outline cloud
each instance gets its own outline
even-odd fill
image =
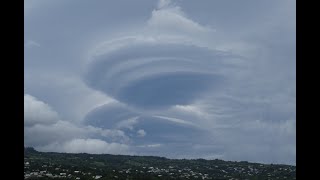
[[[223,141],[219,140],[225,147],[224,155],[224,159],[232,159],[240,161],[242,159],[246,159],[249,161],[253,161],[265,163],[276,163],[281,164],[285,163],[291,164],[295,164],[296,157],[296,145],[295,141],[296,137],[295,132],[295,120],[291,119],[283,122],[276,122],[272,123],[260,121],[261,120],[246,122],[242,123],[231,129],[227,129],[218,133],[225,137]],[[235,152],[234,148],[236,144],[237,149]],[[266,153],[269,156],[265,156]]]
[[[173,5],[172,5],[170,1],[164,0],[166,1],[159,1],[159,6],[158,4],[159,9],[155,10],[152,11],[152,15],[150,19],[148,20],[147,25],[150,30],[163,33],[164,32],[169,33],[167,32],[174,33],[180,33],[188,35],[197,33],[201,35],[205,34],[214,32],[214,30],[208,27],[205,27],[194,21],[188,18],[183,12],[179,6]]]
[[[145,147],[150,148],[154,148],[161,147],[161,144],[149,144],[145,145],[142,145],[137,147],[147,148]]]
[[[36,124],[52,124],[56,123],[59,119],[57,112],[56,112],[47,104],[30,95],[26,94],[24,96],[24,122],[25,126],[32,126]]]
[[[138,118],[138,113],[132,111],[125,105],[121,103],[115,102],[111,102],[97,107],[88,112],[84,119],[84,124],[102,128],[127,128],[131,129],[131,126],[136,123],[136,119]]]
[[[118,142],[125,143],[129,141],[130,141],[129,137],[127,137],[125,133],[123,131],[116,129],[101,129],[100,131],[100,135],[103,137],[106,137],[109,142]],[[102,139],[104,138],[100,138]]]
[[[180,7],[171,3],[171,1],[159,1],[158,9],[153,11],[151,16],[146,23],[144,27],[140,28],[141,33],[136,33],[123,36],[117,36],[107,40],[94,47],[87,62],[84,77],[86,84],[92,88],[98,90],[127,105],[138,108],[148,109],[166,108],[173,105],[187,105],[208,92],[213,93],[220,90],[229,80],[232,76],[236,76],[238,71],[242,69],[243,60],[241,56],[236,56],[228,52],[222,51],[215,49],[211,46],[206,46],[209,38],[214,33],[213,29],[203,26],[187,17],[183,12]]]
[[[281,98],[275,94],[264,94],[265,98],[259,96],[254,98],[253,93],[246,88],[246,93],[242,92],[242,96],[236,95],[233,96],[224,94],[202,100],[195,105],[206,112],[206,118],[212,121],[200,121],[201,126],[205,126],[213,129],[210,131],[213,144],[224,147],[220,152],[223,158],[229,160],[238,160],[245,159],[249,161],[253,161],[265,163],[286,163],[295,164],[295,159],[296,133],[295,129],[296,125],[295,118],[295,102],[288,94],[281,95]],[[227,93],[232,93],[236,93],[232,91]],[[240,92],[238,87],[237,92]]]
[[[158,3],[158,7],[159,9],[168,7],[171,3],[171,0],[159,0]]]
[[[142,140],[131,135],[131,139],[138,149],[136,152],[151,154],[162,154],[168,157],[177,157],[173,152],[191,149],[183,155],[187,157],[196,157],[201,154],[205,157],[219,157],[232,160],[244,157],[248,160],[256,160],[265,153],[269,154],[268,159],[259,158],[264,162],[282,162],[277,154],[290,152],[285,161],[294,160],[294,152],[289,151],[295,144],[291,141],[295,136],[292,124],[295,118],[293,96],[285,94],[284,84],[279,86],[280,81],[269,75],[271,73],[264,70],[267,66],[272,69],[274,60],[261,55],[265,53],[270,54],[272,50],[251,41],[230,41],[229,37],[225,42],[219,44],[220,36],[216,42],[208,42],[213,39],[209,36],[217,37],[216,31],[211,28],[203,26],[187,17],[180,7],[168,1],[159,1],[158,9],[154,10],[143,31],[146,35],[136,35],[117,38],[103,43],[96,50],[88,64],[88,69],[85,79],[88,85],[109,95],[125,105],[119,110],[128,115],[125,121],[114,117],[113,108],[101,107],[99,115],[100,126],[107,124],[112,127],[108,122],[125,125],[117,128],[127,127],[126,134],[133,133],[129,131],[141,129],[145,130],[149,133]],[[285,146],[276,147],[275,154],[267,151],[277,143],[272,141],[264,142],[268,137],[268,133],[279,134],[278,142],[287,142]],[[250,156],[243,143],[256,150],[256,155]],[[161,147],[151,150],[146,147],[153,143],[161,144]],[[242,151],[234,152],[234,146],[244,147]],[[261,120],[256,125],[250,124],[257,119]],[[102,120],[103,116],[116,120]],[[263,145],[266,150],[255,148]],[[89,124],[97,122],[94,117]],[[288,78],[279,74],[278,78]],[[287,126],[282,125],[281,122],[286,122]],[[194,154],[193,149],[199,153]]]
[[[61,3],[61,1],[52,1],[48,0],[46,1],[38,0],[24,0],[24,14],[25,18],[26,16],[28,17],[37,12],[43,8],[45,8],[49,6],[53,7],[57,4]]]
[[[125,120],[119,121],[117,122],[115,127],[121,129],[126,129],[133,130],[134,128],[134,124],[135,126],[138,122],[139,117],[140,118],[138,115],[137,117],[133,117]],[[125,110],[124,112],[126,112]]]
[[[146,136],[147,133],[142,129],[141,129],[137,131],[138,137],[142,137]]]
[[[52,142],[62,142],[67,141],[74,138],[80,137],[84,138],[88,136],[89,132],[85,129],[77,126],[76,125],[66,121],[61,121],[61,120],[56,123],[49,125],[37,124],[33,126],[29,127],[25,127],[24,140],[25,138],[25,145],[30,146],[42,146]],[[65,132],[63,133],[60,132]]]
[[[116,143],[108,143],[104,141],[97,139],[73,139],[73,140],[65,142],[66,143],[55,143],[39,148],[39,150],[44,151],[64,152],[71,153],[81,153],[100,154],[127,154],[129,149],[128,145]]]
[[[25,70],[25,92],[32,94],[37,94],[37,97],[41,99],[46,102],[50,102],[50,106],[56,110],[60,114],[61,118],[70,120],[80,122],[90,109],[113,100],[104,94],[100,92],[87,87],[85,83],[78,77],[74,73],[62,72],[58,71],[54,72],[50,71],[46,72],[42,70],[35,69],[31,71]]]
[[[24,131],[25,131],[24,135],[25,145],[28,146],[34,146],[45,145],[48,143],[58,141],[65,141],[77,137],[81,136],[85,136],[85,130],[67,121],[62,121],[59,116],[57,112],[52,109],[51,106],[41,101],[30,95],[25,94],[24,99]],[[65,132],[63,134],[60,132]]]
[[[225,73],[231,73],[236,67],[237,58],[235,56],[221,52],[212,50],[194,45],[189,45],[177,43],[165,43],[154,40],[135,38],[130,38],[125,41],[122,39],[118,41],[113,41],[110,45],[120,48],[110,50],[106,46],[106,51],[103,55],[94,56],[92,60],[88,65],[87,71],[85,75],[85,82],[91,87],[101,91],[121,102],[133,106],[148,108],[161,107],[179,104],[183,105],[190,103],[196,98],[209,91],[212,92],[220,87],[222,83],[226,80]],[[118,42],[122,45],[117,46]],[[235,61],[234,65],[231,61]]]
[[[155,116],[151,116],[153,117],[163,119],[168,120],[175,123],[181,124],[185,124],[194,126],[196,125],[192,123],[181,119],[170,117],[168,117],[156,115]]]
[[[162,155],[168,157],[173,157],[176,155],[172,152],[183,151],[183,149],[192,147],[191,142],[195,142],[204,143],[205,139],[205,136],[209,135],[207,131],[190,121],[179,119],[182,115],[178,111],[174,114],[172,110],[170,114],[166,114],[166,112],[156,112],[152,113],[148,111],[135,111],[122,104],[116,103],[109,103],[107,104],[92,110],[85,119],[85,122],[87,126],[110,128],[121,130],[130,139],[129,144],[131,149],[134,154]],[[151,146],[154,144],[161,144],[161,149],[160,146]],[[185,157],[190,157],[186,152]],[[119,115],[126,115],[121,117],[119,120]],[[168,117],[168,115],[173,115],[173,117]],[[149,147],[153,147],[152,151]],[[200,120],[197,119],[193,121]]]
[[[24,115],[25,119],[24,134],[24,142],[25,146],[32,146],[39,150],[59,152],[77,152],[78,147],[81,152],[81,145],[85,146],[84,152],[89,152],[100,153],[109,152],[107,153],[118,152],[114,149],[119,148],[118,154],[124,151],[128,146],[120,143],[127,143],[130,141],[123,131],[114,129],[107,129],[99,127],[87,126],[64,120],[61,120],[56,112],[47,104],[30,95],[25,94],[24,104],[25,110]],[[96,145],[98,149],[94,151],[94,146],[91,150],[89,145]],[[76,146],[73,149],[72,146]]]

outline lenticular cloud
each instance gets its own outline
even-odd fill
[[[229,61],[235,57],[219,51],[212,50],[192,44],[181,43],[177,42],[165,42],[153,39],[131,38],[124,38],[108,42],[104,46],[90,61],[85,77],[86,83],[90,86],[105,93],[121,102],[137,107],[150,108],[168,106],[179,104],[181,105],[190,103],[202,94],[208,91],[217,90],[226,79],[226,74],[231,67]]]

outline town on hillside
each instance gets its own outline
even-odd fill
[[[296,167],[288,165],[263,164],[255,163],[251,163],[244,161],[239,162],[218,160],[219,159],[211,160],[197,159],[193,160],[179,159],[169,159],[161,157],[147,156],[136,156],[118,155],[100,154],[102,155],[81,153],[76,154],[66,153],[59,153],[39,152],[31,148],[25,148],[24,161],[24,178],[27,179],[74,179],[78,180],[83,179],[101,179],[99,180],[114,179],[132,180],[135,179],[149,180],[158,179],[196,179],[201,180],[208,179],[231,180],[245,180],[272,179],[291,180],[296,179]]]

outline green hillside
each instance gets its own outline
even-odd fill
[[[32,148],[25,148],[24,160],[25,164],[25,179],[51,179],[55,178],[62,179],[98,179],[102,180],[109,179],[137,179],[141,180],[164,179],[222,179],[237,179],[242,180],[246,179],[250,180],[265,179],[296,179],[296,166],[251,163],[247,162],[238,162],[218,160],[206,160],[202,159],[190,160],[185,160],[169,159],[161,157],[145,156],[112,155],[106,154],[98,155],[82,153],[77,154],[61,153],[38,152]]]

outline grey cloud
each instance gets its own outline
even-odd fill
[[[120,103],[109,103],[91,111],[85,119],[86,124],[91,126],[117,129],[123,131],[130,139],[130,146],[134,154],[139,154],[160,155],[168,157],[174,157],[176,152],[180,152],[187,148],[192,149],[193,143],[190,142],[196,142],[200,144],[213,143],[206,140],[206,136],[211,135],[204,128],[195,124],[201,119],[193,119],[193,122],[184,120],[178,118],[184,116],[184,113],[178,111],[170,110],[170,113],[161,112],[156,112],[155,114],[148,112],[135,111]],[[185,157],[196,157],[189,154],[192,150],[189,151],[181,154],[185,155]],[[168,117],[168,115],[172,115],[175,117]],[[212,152],[209,154],[217,154]]]
[[[25,108],[24,115],[25,119],[24,136],[24,142],[25,146],[32,146],[39,150],[59,152],[76,152],[99,153],[123,153],[128,150],[128,145],[121,143],[128,143],[129,139],[122,130],[98,128],[100,127],[85,126],[60,119],[58,115],[49,105],[30,95],[26,94],[24,101]],[[94,144],[96,148],[92,147]]]
[[[123,121],[127,122],[126,124],[122,123],[122,126],[128,127],[129,126],[133,123],[135,123],[134,119],[131,120],[129,119],[138,116],[138,113],[131,111],[126,105],[116,102],[112,102],[114,103],[109,103],[95,108],[90,111],[85,117],[83,122],[87,125],[91,125],[96,127],[105,128],[115,128],[119,126],[119,122]]]
[[[219,89],[223,81],[226,81],[225,73],[229,73],[237,66],[224,63],[233,60],[235,57],[222,52],[210,50],[206,48],[176,43],[163,43],[155,41],[142,40],[136,39],[132,44],[132,38],[128,42],[117,49],[111,51],[106,47],[106,53],[95,57],[89,64],[89,67],[85,76],[86,83],[90,86],[107,94],[120,101],[130,105],[146,108],[159,107],[178,104],[186,104],[190,103],[198,96],[210,90]]]

